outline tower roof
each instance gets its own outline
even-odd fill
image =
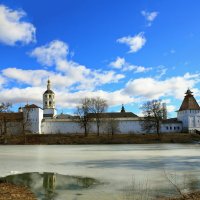
[[[190,89],[188,89],[185,94],[186,94],[182,103],[179,109],[179,111],[186,110],[200,110],[200,107],[197,102],[192,93]]]
[[[55,93],[51,90],[47,90],[43,93],[46,94],[53,94]]]
[[[48,78],[47,85],[47,90],[43,93],[46,94],[54,94],[54,93],[51,89],[51,84],[49,79]]]

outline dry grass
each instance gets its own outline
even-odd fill
[[[27,188],[23,186],[17,186],[12,184],[6,183],[0,183],[0,200],[36,200],[36,198],[34,194]]]
[[[84,135],[76,134],[55,134],[35,135],[33,134],[27,135],[27,144],[141,144],[162,143],[191,143],[200,141],[200,135],[195,134],[191,134],[175,133],[173,134],[163,134],[159,136],[156,134],[117,134],[113,136],[111,135],[105,135],[96,136],[96,134],[90,134],[89,136],[85,137]],[[23,136],[18,135],[18,136],[14,135],[16,136],[11,136],[7,137],[7,144],[23,144],[24,140]],[[3,144],[4,140],[1,135],[0,139],[0,143]]]

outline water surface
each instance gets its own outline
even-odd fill
[[[191,145],[181,144],[153,144],[143,145],[139,145],[57,145],[47,146],[43,145],[25,146],[0,146],[0,171],[2,177],[8,175],[18,173],[37,172],[41,173],[46,172],[75,177],[90,178],[96,180],[100,183],[92,186],[75,189],[75,188],[60,190],[54,199],[60,200],[69,199],[98,199],[102,200],[111,199],[115,200],[124,199],[131,199],[130,196],[136,193],[135,190],[146,190],[147,186],[151,195],[169,195],[177,193],[167,179],[169,178],[178,184],[181,188],[187,190],[200,188],[200,144]]]

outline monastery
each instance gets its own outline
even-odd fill
[[[43,109],[34,104],[19,108],[18,113],[0,113],[0,134],[4,132],[12,134],[20,134],[26,125],[26,131],[27,131],[33,134],[60,134],[58,133],[67,134],[84,134],[84,128],[80,126],[78,119],[73,116],[65,114],[61,114],[57,115],[56,111],[56,107],[55,94],[52,90],[50,80],[48,80],[47,85],[47,89],[43,95]],[[198,104],[191,91],[188,89],[185,94],[183,101],[177,113],[177,118],[164,119],[161,123],[160,130],[161,133],[193,132],[200,131],[200,107]],[[109,119],[114,119],[117,124],[117,130],[115,130],[115,134],[140,134],[144,133],[142,128],[141,123],[142,118],[131,112],[126,112],[124,106],[122,106],[121,112],[109,112],[101,114],[102,122],[100,128],[100,134],[105,134],[109,133],[108,122],[109,124]],[[89,133],[96,133],[97,129],[95,121],[91,119]],[[3,125],[6,120],[7,123]]]

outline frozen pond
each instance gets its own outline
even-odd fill
[[[132,199],[132,195],[137,193],[138,189],[140,191],[144,190],[154,196],[167,195],[176,193],[174,188],[169,182],[168,178],[174,182],[182,189],[195,189],[200,188],[200,144],[191,145],[181,144],[149,144],[147,145],[60,145],[44,146],[46,145],[24,146],[0,146],[0,167],[1,177],[9,175],[31,172],[36,172],[29,176],[35,178],[29,180],[29,185],[32,189],[42,187],[49,184],[48,177],[53,177],[53,184],[50,192],[57,194],[51,198],[57,200],[67,199],[76,200],[83,199],[102,200],[111,199],[115,200]],[[45,199],[39,195],[37,199]],[[44,184],[44,179],[48,182]],[[73,188],[71,185],[71,180],[73,184]]]

